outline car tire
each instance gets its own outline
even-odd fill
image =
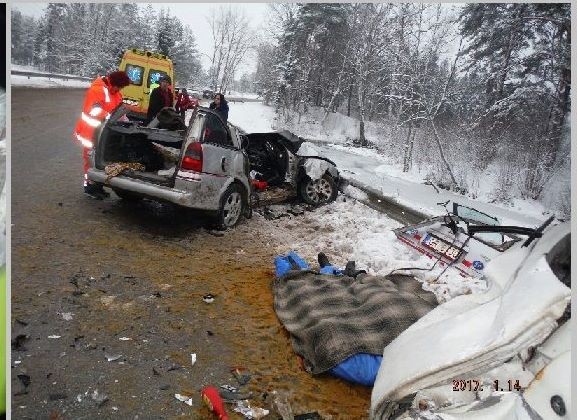
[[[299,183],[298,192],[301,199],[307,204],[316,206],[326,204],[335,200],[338,192],[336,184],[332,176],[325,174],[321,178],[314,180],[307,176]]]
[[[113,190],[116,195],[120,198],[126,201],[135,202],[140,201],[143,197],[135,193],[128,191],[120,189],[114,188]]]
[[[237,184],[232,184],[227,189],[221,198],[220,207],[217,214],[217,229],[224,230],[234,227],[239,221],[245,210],[245,202],[246,202],[242,188]]]

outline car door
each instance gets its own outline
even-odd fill
[[[203,172],[213,176],[211,183],[213,187],[217,187],[220,192],[229,179],[239,172],[238,163],[236,158],[240,152],[238,147],[226,126],[218,116],[212,113],[207,113],[204,119],[204,123],[200,140],[203,145]]]

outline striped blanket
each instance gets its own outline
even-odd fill
[[[388,276],[359,275],[356,279],[346,276],[321,275],[311,271],[291,271],[273,281],[274,308],[278,318],[291,335],[294,351],[303,357],[307,371],[313,374],[317,374],[327,371],[351,356],[360,353],[382,355],[384,348],[403,331],[436,306],[436,300],[433,293],[422,290],[420,283],[411,277],[398,275]]]

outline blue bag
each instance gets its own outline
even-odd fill
[[[357,383],[368,386],[373,386],[382,360],[382,356],[364,353],[358,353],[348,358],[328,371],[333,375],[351,382]]]

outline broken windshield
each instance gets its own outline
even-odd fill
[[[457,203],[453,203],[453,213],[463,219],[470,223],[484,225],[499,226],[500,222],[498,218],[490,216],[473,208],[460,205]],[[483,232],[481,233],[477,233],[475,237],[485,242],[496,245],[501,245],[505,242],[514,238],[506,237],[501,233],[491,233]]]

